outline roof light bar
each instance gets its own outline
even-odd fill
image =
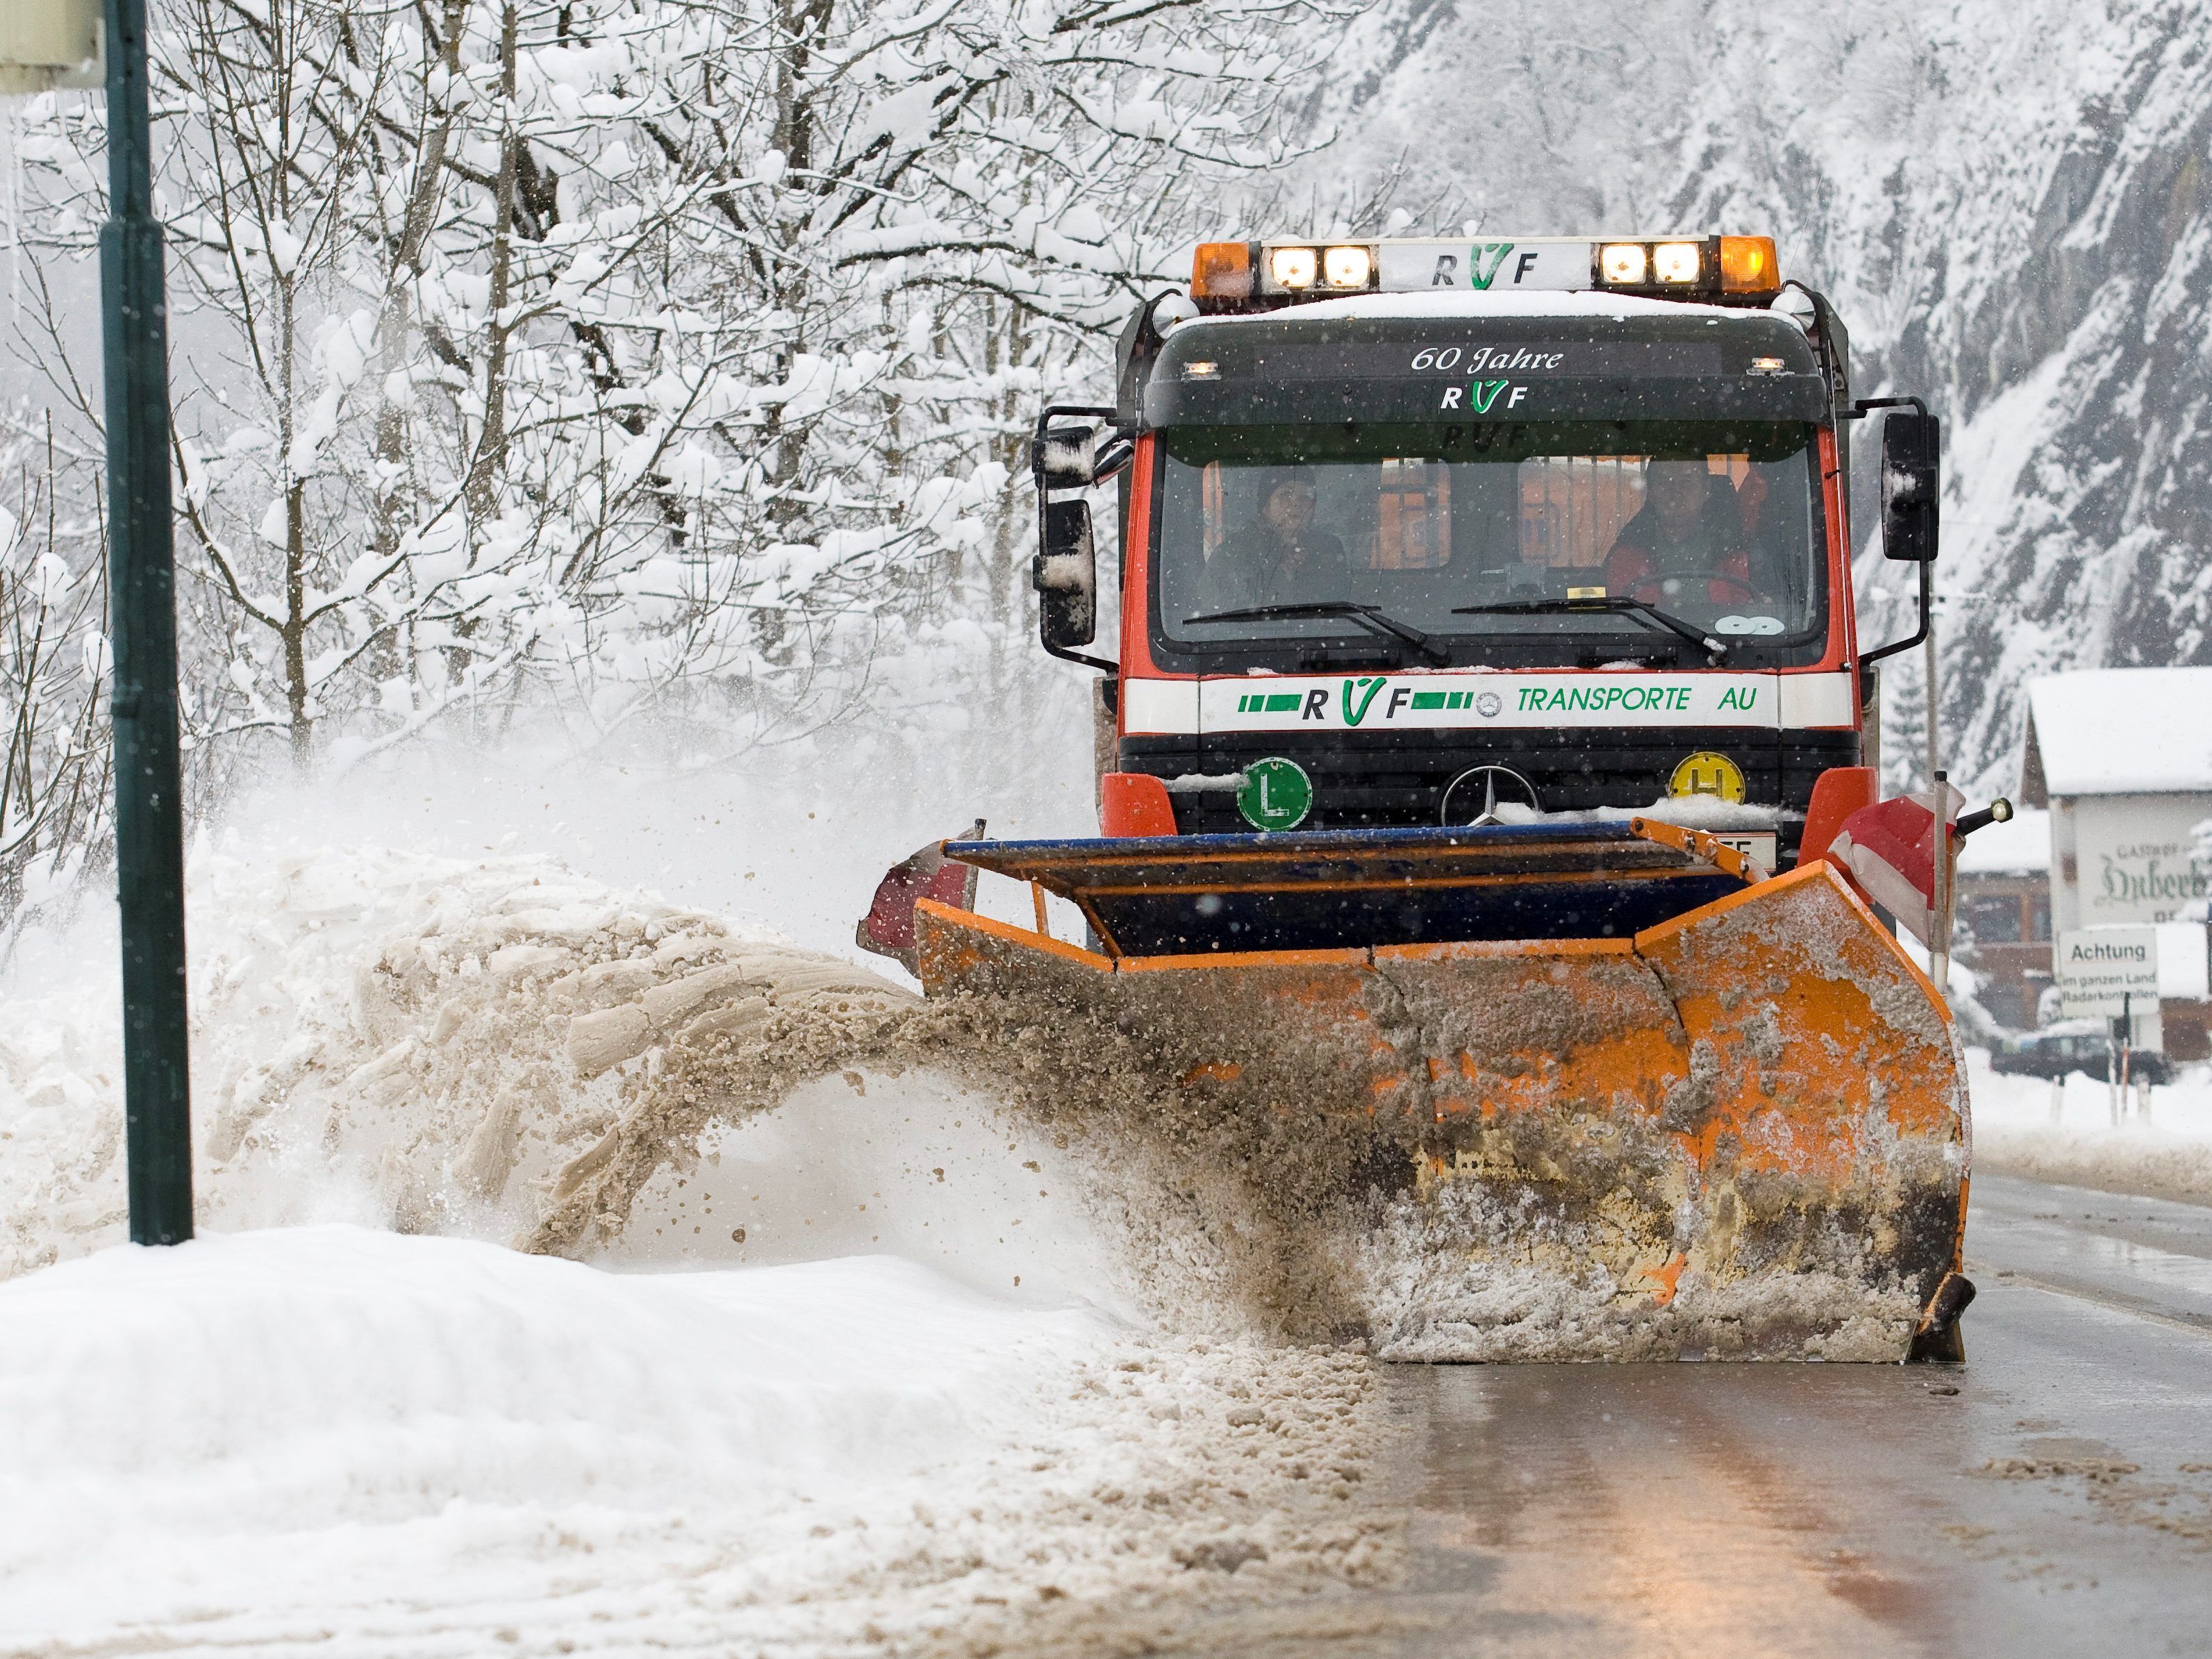
[[[1299,301],[1348,294],[1463,289],[1480,292],[1598,291],[1717,303],[1755,304],[1771,301],[1783,290],[1773,241],[1768,237],[1678,236],[1610,239],[1385,239],[1367,242],[1282,240],[1200,244],[1194,261],[1191,295],[1203,311],[1262,310]]]

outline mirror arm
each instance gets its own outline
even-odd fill
[[[1044,642],[1043,647],[1048,653],[1058,659],[1101,671],[1111,676],[1119,677],[1119,662],[1098,658],[1077,651]]]
[[[1923,400],[1916,395],[1909,397],[1858,400],[1848,410],[1842,412],[1839,419],[1862,419],[1873,411],[1884,409],[1908,407],[1924,417],[1929,413]]]
[[[1872,651],[1861,653],[1859,665],[1862,671],[1884,659],[1923,644],[1928,636],[1932,613],[1933,594],[1933,564],[1923,562],[1918,566],[1920,580],[1917,630],[1909,636]]]

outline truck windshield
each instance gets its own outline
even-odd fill
[[[1155,536],[1155,630],[1163,643],[1201,653],[1374,635],[1322,612],[1340,605],[1371,606],[1401,627],[1437,638],[1457,660],[1490,660],[1508,641],[1565,659],[1619,646],[1623,655],[1680,650],[1682,641],[1632,605],[1601,611],[1576,601],[1632,599],[1729,641],[1732,657],[1817,638],[1826,621],[1813,428],[1801,424],[1604,422],[1427,427],[1189,428],[1165,433]],[[1220,614],[1295,606],[1306,614],[1254,618]]]

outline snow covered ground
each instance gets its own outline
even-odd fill
[[[2122,1102],[2117,1125],[2107,1084],[2077,1073],[2057,1086],[2045,1079],[1996,1074],[1988,1069],[1984,1051],[1971,1050],[1969,1085],[1973,1114],[1974,1167],[1980,1170],[2212,1205],[2212,1079],[2203,1067],[2185,1068],[2175,1083],[2149,1090],[2147,1121],[2132,1091]]]
[[[1388,1578],[1403,1545],[1369,1477],[1380,1442],[1369,1360],[1354,1351],[1265,1345],[1215,1308],[1178,1317],[1157,1273],[1136,1274],[1070,1157],[948,1077],[835,1072],[752,1116],[728,1100],[703,1134],[672,1079],[688,1053],[732,1064],[860,1029],[908,1005],[896,987],[710,916],[585,880],[545,858],[362,850],[276,855],[237,844],[194,854],[192,923],[199,1240],[169,1252],[124,1244],[112,949],[94,919],[68,936],[27,939],[0,988],[0,1652],[807,1654],[1133,1651],[1211,1613]],[[667,1154],[612,1217],[607,1177],[640,1147]],[[582,1216],[566,1261],[510,1248],[545,1237],[565,1205]]]
[[[416,1654],[981,1650],[1017,1624],[1047,1652],[1189,1616],[1206,1603],[1342,1581],[1387,1565],[1394,1535],[1354,1504],[1367,1376],[1351,1358],[1180,1341],[1130,1332],[1089,1311],[1018,1310],[893,1257],[736,1271],[624,1275],[467,1241],[331,1225],[214,1236],[167,1253],[119,1248],[0,1285],[0,1409],[11,1430],[0,1442],[0,1642],[9,1650]]]

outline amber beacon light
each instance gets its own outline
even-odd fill
[[[1725,294],[1778,295],[1782,289],[1774,242],[1771,237],[1724,236],[1720,238],[1721,288]]]
[[[1249,298],[1253,293],[1254,262],[1252,244],[1240,241],[1200,244],[1194,254],[1191,291],[1194,300],[1241,300]]]

